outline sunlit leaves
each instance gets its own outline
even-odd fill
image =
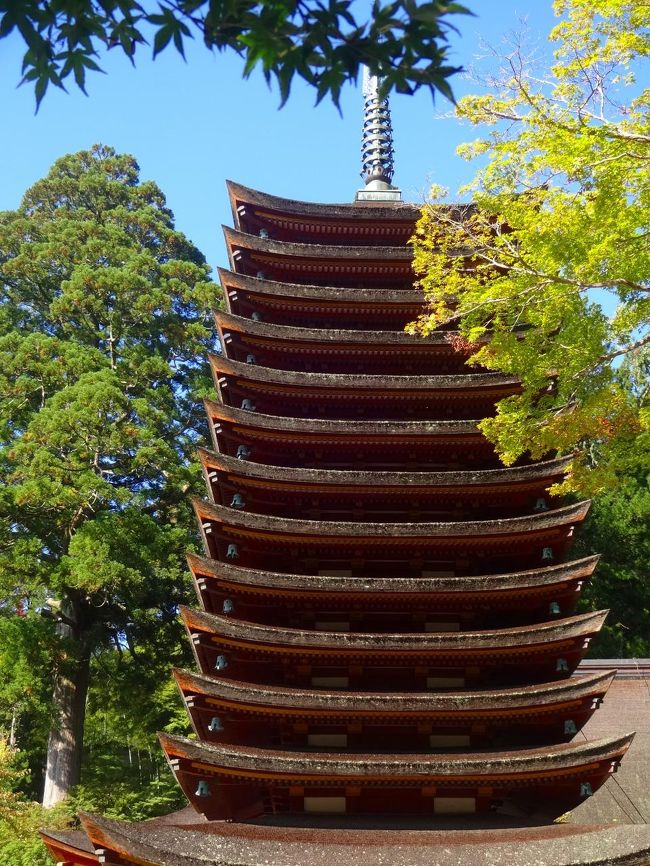
[[[494,92],[461,99],[458,114],[484,130],[484,137],[461,148],[464,158],[489,157],[470,188],[473,204],[454,209],[434,203],[424,209],[414,241],[415,266],[430,307],[414,328],[426,334],[443,323],[458,321],[461,335],[470,343],[486,335],[490,341],[474,352],[471,362],[519,376],[523,393],[500,403],[496,416],[481,425],[509,464],[528,451],[537,458],[555,448],[568,453],[579,451],[568,485],[583,491],[613,482],[624,448],[639,442],[647,423],[647,397],[630,394],[616,369],[622,358],[638,358],[650,341],[650,128],[649,97],[634,81],[635,66],[650,50],[648,6],[635,0],[566,0],[555,7],[567,17],[551,34],[557,45],[556,62],[551,72],[530,68],[524,47],[517,41],[501,62],[508,75],[493,80]]]
[[[54,810],[49,816],[36,804],[30,801],[20,793],[19,789],[27,774],[22,762],[23,756],[19,750],[11,747],[5,737],[0,736],[0,854],[4,866],[48,866],[52,861],[38,835],[38,830],[44,827],[61,830],[66,826],[70,817],[67,810]]]

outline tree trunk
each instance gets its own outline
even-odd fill
[[[16,710],[14,709],[12,713],[12,717],[10,730],[9,741],[8,746],[9,744],[10,749],[15,749],[17,740],[16,734],[17,720]]]
[[[78,641],[78,655],[66,658],[56,676],[53,697],[54,718],[48,740],[43,806],[47,808],[54,806],[66,797],[71,787],[79,783],[80,777],[86,702],[90,672],[90,653],[83,641]],[[70,637],[70,629],[64,625],[61,630],[67,629],[66,637]]]

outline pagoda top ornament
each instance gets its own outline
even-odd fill
[[[355,201],[401,201],[401,191],[392,186],[394,167],[394,153],[391,117],[388,98],[380,94],[380,79],[363,66],[362,91],[364,99],[364,116],[362,132],[362,169],[361,174],[365,182],[365,188],[357,192]]]

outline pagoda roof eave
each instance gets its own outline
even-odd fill
[[[270,295],[274,297],[289,297],[315,301],[332,301],[349,304],[357,302],[368,303],[386,303],[424,306],[423,292],[414,290],[386,288],[355,288],[353,292],[348,288],[330,286],[308,285],[268,280],[240,273],[224,268],[217,268],[220,283],[226,288],[233,287],[249,291],[256,294]]]
[[[232,261],[235,249],[243,249],[262,254],[279,256],[283,258],[294,257],[305,259],[330,260],[352,260],[356,262],[366,262],[385,261],[409,263],[413,257],[413,251],[410,247],[400,246],[376,246],[336,245],[316,243],[300,243],[260,237],[236,230],[226,226],[222,226],[226,244]]]
[[[215,318],[220,334],[231,331],[248,336],[261,337],[277,341],[285,345],[292,343],[325,343],[329,345],[338,344],[342,346],[354,345],[375,346],[415,346],[424,349],[431,346],[447,348],[453,354],[453,350],[447,339],[448,332],[435,332],[425,338],[419,335],[409,334],[404,331],[370,331],[331,329],[319,329],[287,326],[275,324],[271,325],[216,310]]]
[[[349,577],[289,574],[249,569],[194,554],[188,554],[187,559],[192,575],[207,574],[230,584],[260,588],[311,592],[330,593],[397,594],[468,593],[500,592],[555,584],[587,578],[593,573],[600,557],[596,555],[569,562],[542,568],[505,574],[495,574],[445,577]]]
[[[46,828],[39,831],[40,835],[79,851],[88,854],[94,854],[94,849],[87,837],[83,832],[76,830],[57,830]]]
[[[181,606],[179,609],[188,632],[201,632],[227,642],[233,641],[268,647],[281,647],[291,652],[299,652],[310,648],[332,653],[377,652],[384,654],[400,653],[459,652],[469,650],[483,651],[544,644],[570,640],[598,633],[609,611],[598,611],[530,625],[480,631],[397,633],[347,632],[306,630],[255,623]]]
[[[483,470],[413,471],[409,472],[393,471],[363,471],[328,469],[308,469],[261,464],[232,457],[202,447],[197,450],[205,470],[218,469],[243,479],[259,479],[279,485],[292,484],[328,486],[353,486],[361,492],[362,488],[385,487],[415,488],[426,487],[464,487],[514,485],[538,481],[551,483],[553,479],[565,474],[572,460],[572,456],[516,467],[505,467]]]
[[[256,428],[308,434],[324,434],[340,436],[346,436],[358,434],[384,436],[403,436],[464,435],[471,435],[482,439],[477,420],[399,421],[366,420],[362,421],[327,419],[308,419],[297,417],[268,415],[232,407],[211,399],[205,399],[204,403],[207,413],[224,421]]]
[[[525,775],[553,774],[557,771],[576,768],[611,759],[620,759],[627,750],[634,736],[632,732],[615,738],[557,745],[540,748],[479,753],[378,755],[372,754],[282,752],[251,747],[198,742],[160,732],[159,739],[169,759],[181,758],[213,767],[238,771],[243,775],[270,774],[280,776],[316,778],[320,776],[357,779],[378,778],[387,781],[408,778],[421,781],[434,778],[493,777],[520,778]]]
[[[529,531],[550,529],[582,521],[588,512],[590,502],[583,502],[523,517],[506,518],[501,520],[461,521],[406,523],[382,523],[310,520],[287,518],[244,512],[195,498],[193,504],[200,520],[202,516],[230,526],[278,535],[317,536],[352,538],[446,538],[476,536],[507,535]]]
[[[382,392],[396,390],[441,391],[452,390],[465,391],[486,390],[489,394],[490,388],[518,387],[520,383],[517,378],[497,373],[471,373],[455,375],[405,375],[313,373],[277,369],[248,364],[230,360],[221,355],[209,353],[208,357],[215,376],[230,375],[246,381],[311,388],[330,388],[340,390],[376,390]]]
[[[97,866],[100,862],[95,850],[88,837],[83,831],[61,831],[45,828],[38,831],[39,835],[51,854],[60,862],[64,864],[70,863],[79,866]]]
[[[390,203],[378,202],[360,204],[350,203],[334,203],[330,204],[300,201],[272,195],[252,189],[235,182],[228,180],[226,184],[235,223],[239,225],[238,203],[251,205],[272,210],[282,214],[315,218],[367,221],[372,220],[401,220],[407,222],[415,222],[421,214],[421,210],[414,204],[399,202]]]
[[[310,866],[327,866],[340,857],[359,866],[380,866],[389,862],[395,866],[424,866],[435,862],[439,866],[456,866],[461,863],[471,866],[500,866],[515,859],[519,866],[602,866],[605,860],[617,866],[643,866],[650,861],[650,828],[646,825],[609,826],[556,824],[543,827],[522,827],[454,830],[426,829],[388,829],[297,828],[262,826],[233,822],[205,822],[186,828],[159,828],[147,821],[136,824],[81,814],[82,825],[96,845],[155,866],[205,866],[209,863],[221,866],[283,866],[295,862],[296,850],[310,850]],[[194,857],[188,851],[200,852]]]
[[[307,712],[353,713],[386,716],[419,713],[449,712],[455,714],[475,713],[488,710],[514,711],[526,707],[541,707],[583,699],[595,694],[605,694],[617,674],[614,670],[547,683],[503,689],[455,692],[451,691],[410,693],[382,692],[374,693],[339,690],[332,692],[265,685],[220,678],[174,669],[173,673],[182,695],[197,694],[234,704],[252,705],[263,711],[265,707],[297,709]]]

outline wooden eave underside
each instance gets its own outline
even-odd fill
[[[410,496],[414,490],[438,492],[464,490],[489,490],[495,488],[511,491],[521,489],[547,487],[564,475],[572,459],[568,457],[517,467],[507,467],[485,470],[455,471],[362,471],[327,469],[309,469],[275,466],[238,459],[200,447],[197,452],[206,473],[216,470],[227,474],[228,480],[248,486],[308,492],[331,489],[341,493],[395,492]]]
[[[261,345],[285,349],[290,346],[292,351],[317,349],[327,350],[338,354],[343,353],[350,347],[354,347],[354,352],[363,348],[381,350],[404,350],[405,348],[421,350],[424,354],[434,352],[455,353],[447,338],[456,332],[435,332],[426,338],[401,331],[370,331],[295,327],[275,324],[270,325],[247,318],[217,311],[214,316],[222,340],[224,334],[230,332],[253,338]]]
[[[326,224],[332,222],[373,226],[381,222],[409,223],[413,228],[422,211],[415,205],[408,203],[365,202],[361,204],[340,203],[332,204],[299,201],[272,195],[249,188],[229,180],[226,183],[235,225],[240,225],[239,206],[248,206],[255,212],[271,212],[275,218],[288,217],[308,220],[310,224],[319,223]]]
[[[341,783],[359,781],[393,783],[397,781],[433,784],[437,781],[444,783],[470,784],[475,782],[494,785],[560,779],[597,770],[602,762],[620,760],[629,747],[634,733],[615,738],[506,752],[491,752],[467,754],[399,754],[395,755],[282,752],[251,747],[220,744],[206,744],[165,734],[158,735],[169,760],[176,758],[189,762],[192,769],[255,779],[266,779],[281,782],[330,782]]]
[[[237,362],[209,352],[209,358],[215,377],[223,375],[235,377],[239,384],[250,388],[254,385],[264,384],[270,387],[292,389],[309,389],[313,392],[360,395],[362,391],[382,395],[411,393],[415,394],[443,392],[465,398],[472,396],[495,396],[501,393],[512,394],[518,389],[519,382],[516,378],[496,373],[471,373],[455,375],[402,376],[388,375],[312,373],[282,370]]]
[[[255,714],[292,715],[307,715],[311,717],[360,717],[377,719],[442,716],[446,717],[511,716],[525,710],[542,713],[604,695],[616,675],[616,671],[576,677],[556,682],[508,689],[455,692],[376,693],[343,691],[329,692],[241,682],[191,673],[187,671],[175,669],[174,674],[178,686],[184,697],[199,696],[210,700],[209,705]]]
[[[598,555],[544,568],[504,574],[440,577],[355,577],[325,576],[279,573],[245,568],[189,553],[187,559],[195,580],[204,575],[214,580],[220,588],[278,596],[290,595],[324,599],[337,594],[356,599],[377,596],[397,597],[406,595],[419,597],[473,595],[480,599],[495,593],[512,593],[513,595],[588,579],[592,574],[599,560]]]
[[[235,425],[235,429],[247,433],[256,433],[260,430],[265,438],[281,437],[285,440],[297,441],[305,437],[309,440],[345,442],[380,442],[391,443],[398,439],[411,442],[415,439],[431,439],[435,437],[436,441],[458,442],[463,441],[485,442],[483,435],[477,428],[478,421],[471,420],[411,421],[391,421],[371,420],[365,421],[325,419],[307,419],[296,417],[268,415],[239,409],[207,398],[204,403],[207,414],[213,420],[223,421]]]
[[[542,647],[547,644],[570,641],[591,636],[599,631],[609,611],[599,611],[525,626],[469,632],[378,633],[366,632],[337,632],[297,629],[249,622],[180,606],[180,612],[189,634],[202,633],[219,645],[228,644],[252,651],[276,651],[298,655],[305,654],[372,656],[414,655],[484,653],[506,653],[515,648]]]
[[[401,523],[344,522],[294,519],[242,512],[228,507],[218,506],[204,500],[193,500],[196,513],[201,522],[205,519],[223,524],[229,533],[283,544],[291,540],[333,544],[364,543],[414,546],[420,542],[425,543],[434,539],[458,540],[468,545],[472,541],[485,544],[492,539],[505,539],[528,534],[532,536],[581,522],[587,514],[589,503],[584,502],[528,516],[498,520]]]
[[[327,245],[323,244],[305,244],[261,238],[239,232],[224,226],[223,230],[231,269],[240,270],[239,261],[248,259],[258,267],[279,267],[284,271],[319,274],[339,274],[347,278],[354,274],[377,277],[386,276],[412,277],[411,265],[413,258],[413,250],[407,246],[390,247]]]
[[[310,235],[318,242],[339,237],[357,244],[364,239],[368,240],[369,245],[395,244],[401,242],[406,243],[415,231],[415,224],[410,221],[387,220],[379,222],[372,220],[336,219],[318,218],[308,215],[294,216],[261,207],[249,208],[247,213],[241,214],[236,223],[239,230],[248,231],[252,228],[254,234],[256,226],[266,227],[273,234],[279,230],[307,242]],[[253,226],[244,226],[244,222],[251,222]]]
[[[260,237],[225,226],[222,227],[226,243],[231,250],[244,249],[257,253],[286,257],[294,256],[307,260],[334,260],[349,259],[353,261],[379,261],[410,262],[414,256],[411,248],[402,244],[395,246],[380,246],[330,245],[319,243],[299,243]]]
[[[353,289],[327,286],[300,284],[269,280],[250,275],[243,274],[224,268],[219,268],[218,273],[220,281],[225,290],[224,294],[227,302],[231,292],[238,290],[277,301],[298,302],[305,304],[328,304],[347,311],[356,308],[383,306],[399,308],[404,307],[421,309],[424,303],[423,292],[414,289],[374,288],[362,287]]]
[[[520,866],[592,866],[646,866],[650,861],[650,829],[647,825],[606,827],[557,824],[547,827],[477,830],[339,829],[306,829],[219,822],[217,832],[210,822],[187,827],[155,827],[146,822],[134,824],[86,815],[81,815],[83,826],[96,845],[125,856],[129,862],[154,866],[247,866],[285,866],[296,863],[296,852],[309,850],[309,866],[328,866],[342,858],[355,866],[458,866],[499,866],[515,862]],[[194,856],[187,851],[201,852]]]

